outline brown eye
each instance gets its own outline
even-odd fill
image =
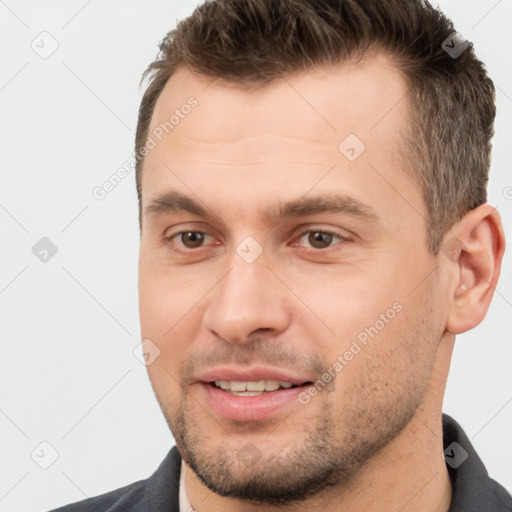
[[[320,249],[326,248],[330,246],[334,238],[333,234],[327,232],[317,231],[310,231],[308,237],[308,242],[313,248]]]
[[[201,246],[205,239],[205,233],[196,231],[190,231],[188,232],[184,232],[179,235],[182,243],[185,247],[190,248],[196,248]]]

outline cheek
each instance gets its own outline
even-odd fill
[[[184,322],[195,313],[196,306],[204,293],[205,284],[201,284],[199,280],[188,274],[184,277],[185,272],[180,272],[175,269],[171,269],[156,258],[141,257],[139,268],[139,309],[142,333],[143,337],[157,337],[161,339],[171,338],[177,326]]]
[[[350,266],[341,266],[331,269],[311,266],[307,272],[300,269],[296,272],[289,271],[283,279],[289,283],[297,298],[295,311],[296,321],[301,323],[307,320],[308,324],[316,323],[318,336],[327,341],[326,350],[333,349],[338,352],[347,349],[351,340],[359,335],[364,336],[365,329],[372,327],[377,321],[379,329],[383,327],[380,317],[389,310],[389,317],[393,319],[396,312],[393,308],[396,298],[393,288],[385,283],[379,283],[371,271]]]
[[[401,409],[407,404],[411,406],[418,405],[430,382],[438,344],[441,334],[439,320],[434,311],[429,315],[425,308],[424,299],[416,300],[410,298],[395,302],[393,308],[381,312],[385,316],[374,318],[359,334],[342,341],[346,349],[343,353],[344,361],[337,389],[348,401],[354,401],[354,407],[365,406],[379,408]]]
[[[171,403],[177,403],[181,392],[180,381],[180,371],[187,356],[187,349],[196,335],[197,326],[201,324],[197,315],[201,314],[199,300],[202,294],[193,286],[187,286],[172,274],[156,264],[149,264],[142,260],[139,269],[139,310],[142,339],[149,339],[157,346],[160,351],[159,355],[147,368],[152,385],[159,399]]]
[[[366,271],[341,274],[338,278],[322,279],[311,275],[295,288],[296,293],[315,313],[317,317],[310,313],[297,321],[314,337],[311,341],[327,366],[327,371],[337,376],[343,384],[342,388],[350,387],[351,381],[355,385],[363,380],[373,387],[388,383],[398,389],[409,386],[413,382],[424,381],[431,368],[437,344],[438,320],[425,309],[425,297],[429,295],[429,290],[422,288],[411,294],[406,282],[390,272],[388,267],[387,272],[374,273]]]

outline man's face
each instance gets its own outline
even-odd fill
[[[157,144],[146,157],[143,175],[143,225],[141,241],[139,280],[142,335],[162,351],[148,368],[151,383],[183,457],[205,484],[219,494],[275,504],[310,496],[326,486],[349,480],[378,450],[396,436],[418,410],[427,389],[438,344],[445,328],[444,302],[436,260],[426,249],[426,212],[421,194],[407,174],[400,153],[408,113],[407,86],[400,73],[382,56],[372,56],[359,63],[349,63],[287,77],[264,88],[250,89],[198,79],[182,68],[171,78],[157,102],[149,133]],[[174,114],[172,129],[163,138],[161,126]],[[192,95],[197,103],[193,108],[181,108]]]

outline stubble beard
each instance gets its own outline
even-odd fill
[[[338,425],[334,418],[332,404],[325,401],[318,415],[318,421],[314,427],[305,431],[300,440],[293,440],[278,452],[268,453],[259,450],[258,443],[248,443],[243,434],[236,434],[218,441],[210,437],[206,426],[200,424],[191,410],[187,409],[185,395],[173,421],[167,418],[181,456],[204,485],[216,494],[256,504],[275,506],[291,504],[309,499],[328,489],[337,494],[349,488],[365,464],[402,431],[411,419],[420,403],[420,399],[404,401],[401,396],[395,409],[375,405],[371,411],[362,411],[345,418],[344,434],[340,437]],[[286,429],[286,420],[272,433],[279,436],[279,430]],[[249,445],[253,449],[249,450],[249,458],[243,455]]]

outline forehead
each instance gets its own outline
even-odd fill
[[[387,129],[393,122],[403,120],[408,101],[401,101],[407,92],[407,85],[402,74],[396,67],[391,59],[382,53],[371,53],[356,61],[349,61],[333,66],[325,66],[279,78],[264,86],[245,86],[193,74],[188,68],[182,66],[171,76],[156,103],[150,126],[150,131],[169,121],[170,115],[184,105],[192,95],[198,100],[198,107],[188,121],[175,126],[173,132],[184,131],[183,136],[194,134],[197,139],[208,138],[215,134],[215,141],[231,141],[234,133],[239,138],[263,133],[286,134],[299,137],[309,136],[324,141],[326,135],[334,141],[340,137],[348,126],[357,130],[362,137],[369,131],[374,131],[385,115]],[[303,121],[298,124],[291,121]]]
[[[378,53],[362,59],[285,76],[263,87],[246,87],[194,75],[185,67],[178,69],[168,82],[156,103],[149,130],[155,144],[145,159],[142,179],[143,205],[172,188],[190,193],[190,187],[206,197],[210,191],[233,204],[234,196],[242,191],[260,203],[266,197],[272,202],[288,194],[292,198],[305,194],[308,188],[331,168],[336,167],[336,177],[331,173],[323,182],[324,187],[361,188],[382,172],[391,180],[405,180],[403,164],[399,156],[408,113],[407,85],[402,75],[388,58]]]

